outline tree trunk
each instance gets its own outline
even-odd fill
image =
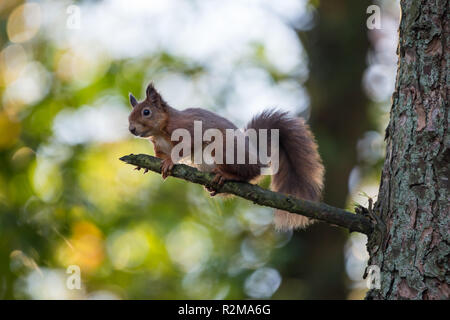
[[[370,256],[369,265],[377,265],[381,271],[381,286],[379,290],[375,289],[370,290],[367,295],[367,299],[448,299],[450,290],[449,286],[450,274],[449,257],[450,249],[450,233],[448,169],[450,155],[449,148],[448,121],[449,43],[449,1],[402,0],[401,4],[402,14],[399,32],[399,66],[389,123],[386,133],[387,149],[378,199],[373,212],[381,217],[380,228],[369,238],[368,247]]]

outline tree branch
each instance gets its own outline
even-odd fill
[[[293,213],[302,215],[346,228],[352,231],[360,232],[369,235],[372,231],[372,224],[367,218],[361,215],[352,213],[339,208],[333,207],[323,203],[319,203],[298,199],[292,196],[279,193],[268,190],[255,185],[244,182],[227,181],[222,186],[217,189],[217,193],[227,193],[236,195],[260,205],[284,210]],[[212,183],[214,174],[199,171],[195,168],[182,164],[176,164],[171,172],[171,176],[179,178],[195,183],[210,187],[215,187]],[[124,162],[156,172],[161,174],[161,159],[152,156],[143,154],[136,155],[132,154],[119,158]]]

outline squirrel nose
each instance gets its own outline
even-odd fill
[[[131,127],[130,125],[129,130],[133,135],[136,135],[136,128],[135,127]]]

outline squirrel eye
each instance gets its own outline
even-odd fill
[[[149,116],[151,113],[152,112],[148,109],[144,109],[142,112],[144,116]]]

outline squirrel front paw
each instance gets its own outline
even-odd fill
[[[163,160],[162,159],[161,168],[162,178],[165,179],[170,175],[171,171],[173,168],[174,164],[171,159],[172,158],[167,158]]]

